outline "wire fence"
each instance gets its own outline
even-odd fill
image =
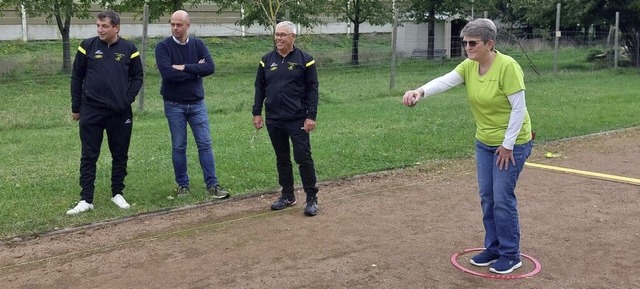
[[[392,37],[390,33],[374,33],[372,34],[362,34],[358,41],[357,66],[354,62],[353,44],[352,35],[300,35],[296,41],[296,45],[311,53],[316,60],[318,70],[343,70],[347,72],[354,69],[365,67],[387,67],[391,66]],[[0,82],[30,79],[45,79],[53,77],[69,77],[68,73],[62,72],[62,41],[5,41],[0,43]],[[255,72],[260,55],[270,50],[270,36],[252,36],[241,40],[222,37],[204,38],[217,62],[217,73],[221,74]],[[595,33],[587,34],[577,31],[563,31],[558,43],[561,48],[586,48],[592,51],[586,58],[612,60],[613,38],[609,33]],[[526,53],[554,50],[554,33],[527,34],[523,33],[513,34],[500,31],[495,44],[498,49],[507,49],[520,50]],[[161,38],[148,39],[146,54],[146,66],[149,73],[155,73],[155,60],[153,56],[154,46]],[[451,58],[465,58],[460,38],[451,36],[451,47]],[[631,66],[631,56],[638,51],[631,51],[621,42],[622,65]],[[253,41],[247,38],[257,38],[261,47],[251,47],[253,54],[243,55],[227,52],[232,51],[248,50],[246,46]],[[396,65],[403,66],[403,60],[417,60],[413,55],[401,55]],[[71,40],[70,47],[72,60],[80,40]],[[142,39],[132,39],[137,46],[142,50]],[[442,37],[431,37],[430,41],[441,42],[446,40]],[[633,45],[637,50],[640,45]]]

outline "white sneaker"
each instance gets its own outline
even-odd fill
[[[78,202],[78,203],[74,208],[67,211],[66,214],[69,215],[74,215],[90,210],[91,210],[95,207],[91,204],[90,204],[83,200],[82,200]]]
[[[112,202],[118,206],[123,209],[129,209],[130,207],[130,206],[126,201],[122,195],[123,194],[118,194],[112,198]]]

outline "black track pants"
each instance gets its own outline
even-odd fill
[[[115,114],[115,113],[99,111],[94,109],[87,105],[81,105],[79,131],[82,148],[82,154],[80,168],[80,173],[81,199],[89,203],[93,202],[96,174],[96,163],[100,154],[100,150],[105,129],[107,137],[109,149],[112,157],[112,164],[111,183],[112,195],[122,193],[125,187],[124,183],[124,179],[127,174],[127,169],[128,153],[132,130],[132,112],[130,108],[126,112]]]
[[[308,133],[302,129],[304,123],[304,119],[292,121],[279,121],[267,120],[267,128],[276,156],[276,162],[279,179],[279,183],[282,188],[283,195],[292,195],[294,191],[294,184],[290,151],[290,139],[293,149],[294,159],[298,166],[304,190],[308,197],[315,197],[318,191],[316,184],[316,176],[314,164],[311,154],[310,138]]]

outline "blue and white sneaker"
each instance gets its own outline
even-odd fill
[[[519,257],[511,257],[501,256],[489,269],[489,271],[494,273],[501,274],[508,274],[521,267],[522,263]]]
[[[484,251],[476,255],[470,259],[470,263],[473,265],[481,267],[485,267],[490,265],[494,263],[498,260],[499,256],[499,255],[487,250]]]

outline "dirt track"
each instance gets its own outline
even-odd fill
[[[453,162],[435,163],[424,167],[369,175],[325,184],[321,187],[320,214],[312,218],[302,216],[303,204],[283,211],[272,212],[267,209],[276,196],[268,195],[227,201],[190,210],[155,216],[147,216],[67,233],[0,245],[0,282],[2,288],[640,288],[640,186],[631,184],[529,167],[525,168],[517,188],[522,230],[522,252],[537,259],[542,265],[542,271],[531,278],[512,280],[487,279],[462,272],[450,263],[450,257],[457,252],[482,246],[483,233],[473,159]],[[640,179],[640,128],[621,131],[544,145],[537,145],[529,162]],[[523,274],[533,269],[533,263],[527,260],[517,274]],[[467,268],[469,254],[464,254],[457,260]],[[557,158],[544,158],[545,151],[560,154]]]

